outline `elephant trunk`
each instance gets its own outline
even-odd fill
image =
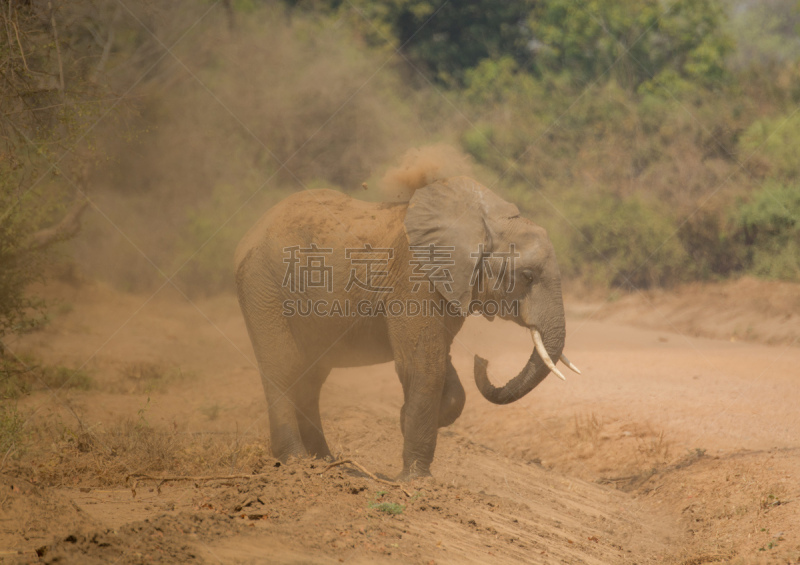
[[[561,358],[564,344],[564,332],[553,332],[545,344],[538,331],[532,330],[532,337],[534,341],[534,349],[528,361],[519,374],[512,379],[505,385],[499,388],[492,385],[487,375],[488,361],[476,355],[474,359],[474,376],[477,387],[483,396],[489,401],[495,404],[508,404],[518,400],[527,394],[534,388],[552,371],[563,380],[564,378],[555,366],[552,360]]]

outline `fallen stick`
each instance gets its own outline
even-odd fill
[[[344,460],[337,461],[330,464],[323,470],[319,473],[320,475],[337,466],[347,464],[352,466],[366,475],[371,479],[377,482],[400,489],[409,499],[412,495],[407,491],[403,487],[400,483],[386,480],[378,477],[369,471],[359,463],[351,459],[342,459]]]
[[[165,482],[184,481],[199,481],[222,480],[245,479],[254,479],[271,476],[271,473],[251,474],[240,474],[209,476],[155,476],[137,473],[126,476],[126,482],[132,479],[131,489],[133,498],[136,498],[136,488],[139,480],[147,480],[158,481],[156,488],[158,494],[161,494],[161,487]],[[346,464],[351,465],[375,481],[395,488],[399,488],[409,499],[412,495],[399,483],[386,480],[378,477],[369,471],[359,463],[351,459],[344,459],[330,464],[318,474],[321,475],[335,467]]]
[[[133,497],[136,498],[136,487],[139,480],[149,480],[158,481],[156,488],[158,494],[161,494],[161,487],[165,482],[180,481],[197,481],[220,480],[243,479],[250,479],[271,476],[267,472],[260,474],[240,474],[230,475],[208,476],[171,476],[161,477],[144,474],[131,474],[126,477],[126,481],[133,479],[131,488]]]

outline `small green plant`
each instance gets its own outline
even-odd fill
[[[146,415],[150,407],[150,403],[151,401],[150,396],[148,396],[145,403],[141,408],[137,410],[138,420],[136,424],[136,429],[145,429],[150,427],[150,425],[146,418]]]
[[[779,506],[784,503],[775,493],[769,492],[766,497],[762,498],[761,503],[761,510],[767,511],[774,507]]]
[[[406,507],[406,506],[398,503],[387,501],[382,501],[378,500],[389,493],[386,491],[378,491],[372,501],[368,502],[368,507],[390,515],[397,515],[402,514]]]
[[[369,508],[371,508],[387,514],[393,515],[397,515],[402,514],[406,507],[398,503],[390,502],[373,502],[369,504]]]
[[[163,366],[158,364],[146,362],[128,364],[122,371],[123,381],[118,385],[122,392],[133,393],[149,393],[162,391],[170,385],[183,379],[187,376],[181,367],[177,366]]]

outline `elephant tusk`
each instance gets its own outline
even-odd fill
[[[572,370],[578,374],[582,374],[580,370],[562,353],[560,357],[560,360]]]
[[[540,333],[536,330],[532,330],[531,333],[536,350],[546,365],[556,376],[565,381],[567,380],[562,373],[557,368],[550,358],[543,343]]]

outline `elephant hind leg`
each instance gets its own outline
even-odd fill
[[[299,381],[296,385],[295,402],[295,412],[303,444],[308,454],[320,458],[330,457],[331,453],[323,432],[319,407],[321,389],[331,369],[314,367],[301,376]]]
[[[440,403],[438,423],[438,427],[445,427],[451,425],[461,415],[466,399],[465,391],[448,355],[444,387]]]

